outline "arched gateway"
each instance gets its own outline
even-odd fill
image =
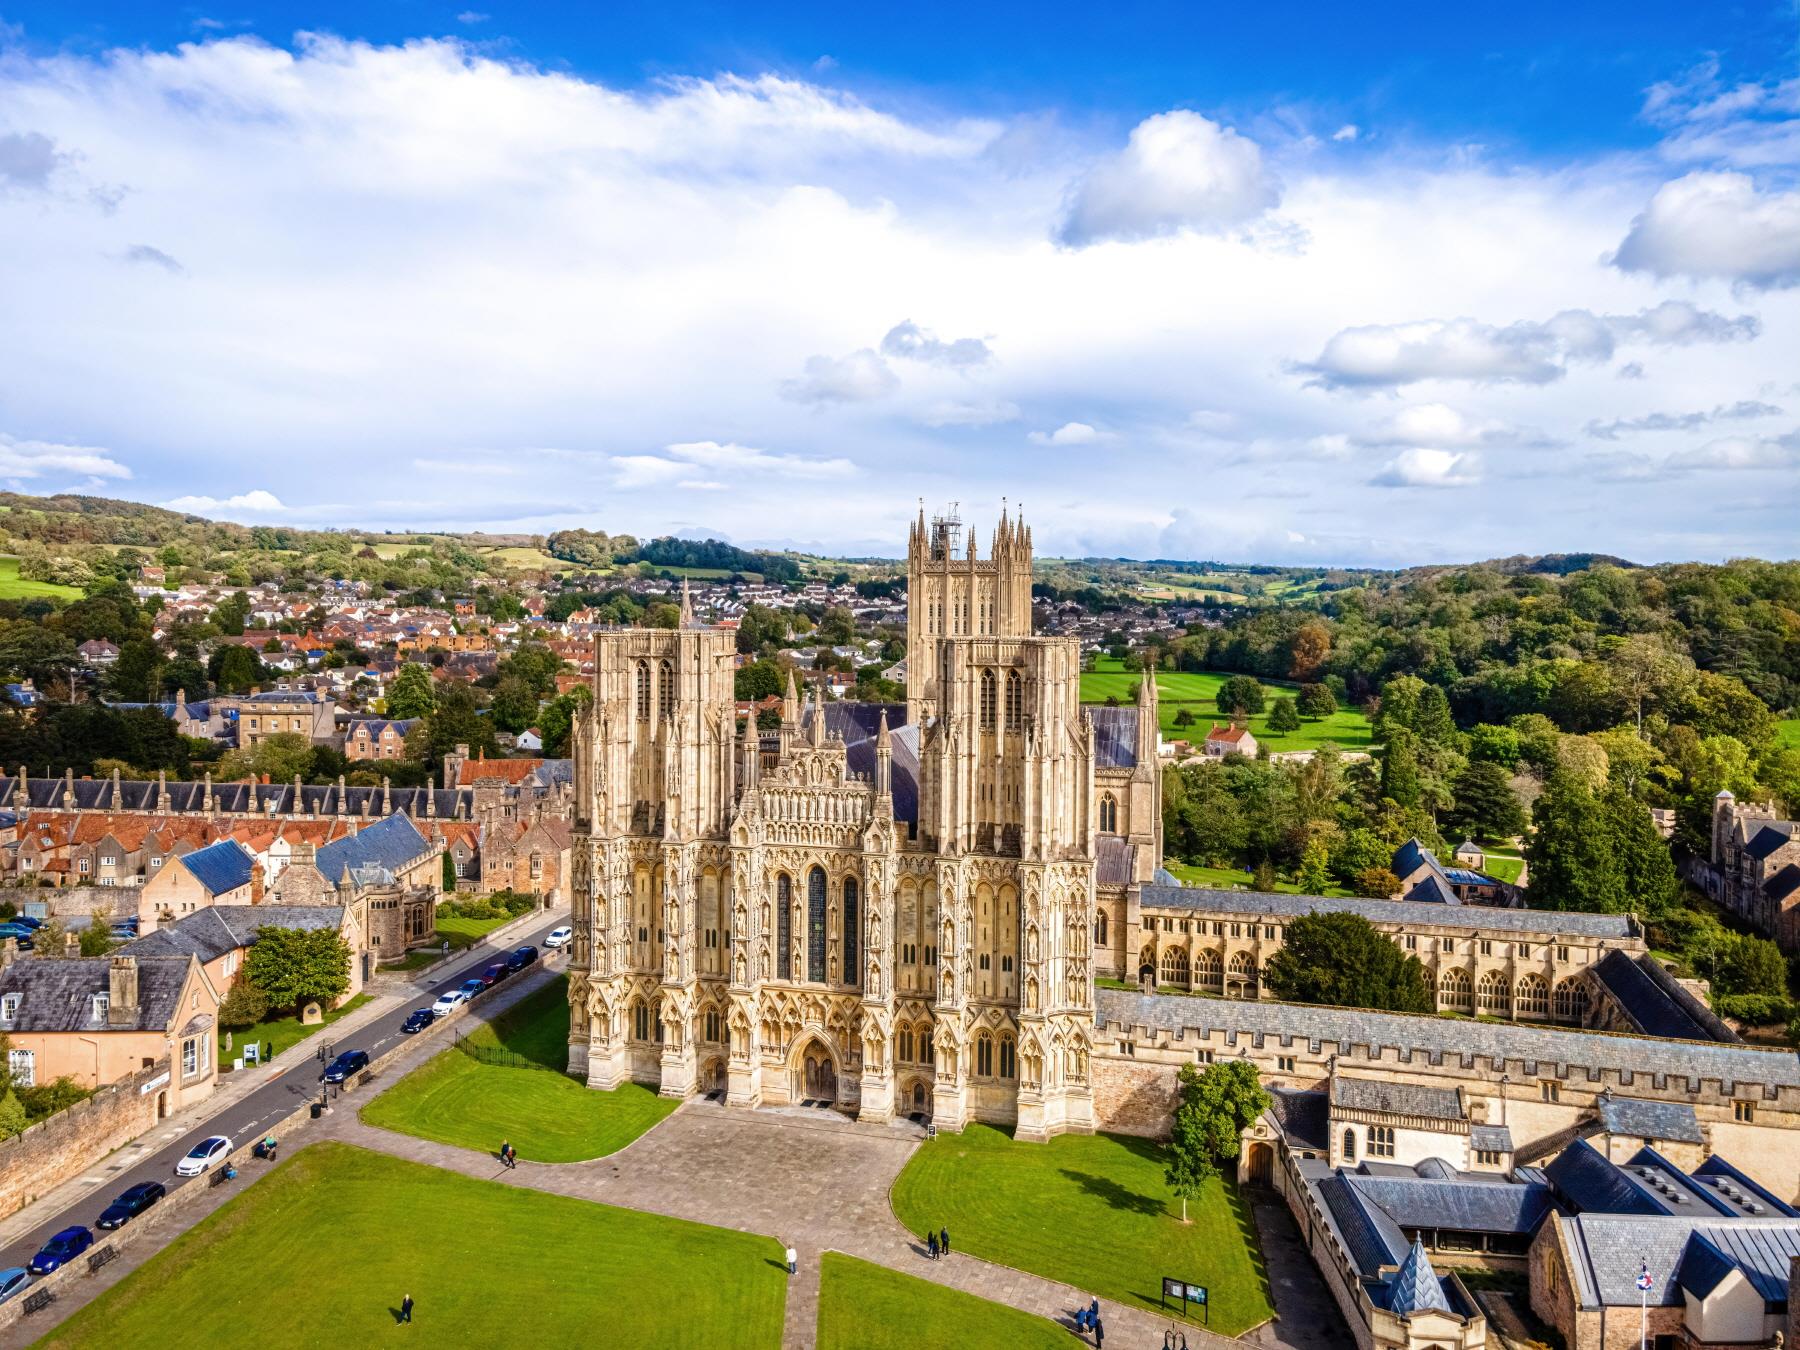
[[[835,1105],[838,1098],[839,1067],[836,1054],[823,1038],[814,1035],[801,1042],[795,1053],[791,1067],[793,1100]]]

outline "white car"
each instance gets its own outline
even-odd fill
[[[572,940],[573,932],[571,926],[561,926],[552,930],[543,941],[546,948],[554,949],[559,948]]]
[[[441,994],[431,1007],[431,1011],[438,1017],[444,1016],[466,1001],[466,996],[461,989],[454,989]]]
[[[188,1177],[201,1175],[232,1152],[232,1141],[226,1136],[212,1136],[198,1142],[191,1151],[176,1164],[175,1171],[177,1176]]]

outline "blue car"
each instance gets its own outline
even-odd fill
[[[30,1281],[30,1272],[24,1267],[0,1268],[0,1303],[3,1303],[13,1295],[23,1290]]]
[[[402,1027],[403,1032],[409,1034],[420,1032],[431,1025],[436,1019],[436,1015],[430,1007],[416,1010],[408,1016]]]
[[[33,936],[36,930],[31,926],[16,922],[8,922],[0,925],[0,942],[7,938],[28,938]]]
[[[507,958],[507,965],[511,971],[518,972],[539,959],[538,947],[528,944],[513,951]]]
[[[487,989],[487,983],[479,977],[465,979],[460,989],[466,999],[472,998]]]
[[[54,1235],[32,1259],[28,1268],[33,1275],[43,1276],[53,1272],[82,1254],[94,1243],[93,1235],[85,1226],[72,1226]]]
[[[331,1084],[341,1084],[368,1066],[370,1058],[367,1052],[362,1050],[352,1050],[343,1052],[336,1057],[323,1073],[321,1081]]]
[[[116,1230],[142,1213],[166,1195],[166,1189],[161,1182],[146,1181],[125,1189],[98,1217],[96,1226],[103,1230]]]

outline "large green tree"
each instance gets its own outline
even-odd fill
[[[1259,714],[1264,711],[1266,696],[1263,686],[1253,676],[1235,675],[1224,681],[1220,687],[1216,699],[1219,710],[1228,716]]]
[[[1511,784],[1509,771],[1498,763],[1488,760],[1470,760],[1453,782],[1455,805],[1448,818],[1452,826],[1476,839],[1491,840],[1510,838],[1522,832],[1527,822],[1524,808]]]
[[[1178,1075],[1178,1101],[1173,1116],[1164,1180],[1182,1201],[1182,1222],[1187,1223],[1187,1201],[1198,1196],[1207,1181],[1218,1173],[1222,1163],[1237,1156],[1242,1133],[1270,1106],[1270,1098],[1260,1083],[1256,1069],[1247,1059],[1209,1065],[1203,1072],[1194,1064],[1183,1064]]]
[[[270,926],[257,929],[257,940],[249,950],[245,962],[245,975],[271,1006],[300,1008],[305,1002],[316,1001],[328,1008],[349,989],[351,951],[338,931],[326,928],[307,930]]]
[[[402,666],[388,687],[386,697],[386,711],[390,718],[403,720],[427,716],[437,708],[437,694],[430,669],[417,663],[408,663]]]
[[[1422,964],[1358,914],[1322,912],[1297,917],[1286,925],[1282,946],[1265,966],[1265,984],[1276,997],[1289,1001],[1405,1012],[1433,1012],[1436,1004]]]
[[[1533,907],[1603,913],[1624,913],[1633,908],[1614,849],[1613,831],[1606,811],[1588,783],[1579,774],[1559,769],[1553,773],[1533,809],[1533,831],[1524,848],[1528,866]]]

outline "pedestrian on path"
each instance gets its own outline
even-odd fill
[[[410,1324],[412,1320],[412,1314],[414,1303],[411,1294],[406,1294],[402,1299],[400,1322]]]
[[[797,1274],[797,1252],[792,1246],[788,1246],[785,1253],[789,1276]]]
[[[937,1260],[939,1255],[937,1238],[934,1233],[928,1233],[928,1257],[932,1260]]]
[[[271,1041],[265,1043],[262,1057],[262,1062],[267,1062],[273,1059],[274,1055],[274,1049]]]
[[[1090,1326],[1098,1321],[1100,1309],[1097,1298],[1094,1298],[1091,1302],[1088,1312],[1088,1318]]]
[[[1103,1323],[1096,1319],[1093,1324],[1094,1342],[1095,1350],[1100,1350],[1103,1345],[1104,1331]]]
[[[947,1226],[940,1229],[939,1238],[939,1246],[942,1254],[946,1255],[950,1253],[951,1247]]]

